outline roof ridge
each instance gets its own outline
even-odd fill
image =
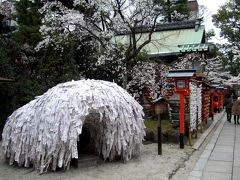
[[[162,31],[175,30],[182,29],[186,29],[195,28],[197,21],[198,23],[197,25],[201,26],[199,21],[202,21],[199,19],[195,20],[190,20],[175,22],[167,23],[157,24],[155,27],[154,32]],[[135,32],[138,33],[144,33],[149,32],[150,28],[151,27],[145,26],[140,26],[138,27],[137,27]],[[130,32],[126,30],[127,31],[122,31],[117,33],[117,35],[125,35],[130,34]]]
[[[173,23],[160,24],[156,25],[155,31],[171,30],[177,29],[181,29],[194,28],[195,26],[196,21],[194,20],[190,20],[188,21],[172,22]]]

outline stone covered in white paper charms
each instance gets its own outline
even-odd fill
[[[131,157],[139,155],[142,145],[142,141],[145,135],[143,117],[143,110],[139,103],[117,84],[105,81],[97,80],[80,80],[78,81],[73,81],[60,84],[48,90],[48,91],[17,110],[8,118],[3,131],[2,138],[2,144],[6,158],[8,158],[10,164],[17,162],[19,166],[29,167],[31,164],[42,173],[50,169],[54,170],[58,167],[67,169],[72,158],[78,158],[77,142],[82,131],[82,126],[90,120],[95,127],[95,131],[91,133],[91,138],[94,142],[95,150],[105,161],[107,159],[112,160],[118,156],[125,161],[128,161]]]
[[[191,90],[190,97],[190,125],[191,131],[194,130],[196,130],[197,126],[196,128],[197,122],[197,115],[196,117],[197,111],[197,102],[198,104],[197,100],[198,96],[197,98],[197,85],[194,83],[190,82],[190,92]]]
[[[202,85],[197,86],[197,83],[193,82],[190,82],[190,91],[191,89],[190,98],[190,125],[191,131],[198,129],[197,124],[201,124],[202,114]]]

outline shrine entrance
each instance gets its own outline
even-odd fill
[[[82,127],[82,131],[80,135],[79,136],[79,140],[77,141],[78,159],[72,159],[71,161],[71,165],[75,167],[80,167],[78,166],[84,167],[95,166],[100,159],[98,155],[98,152],[96,147],[98,146],[96,140],[97,139],[99,139],[95,136],[99,135],[99,128],[97,128],[101,126],[101,124],[99,121],[100,115],[97,113],[90,113],[90,115],[86,116],[86,118]]]
[[[93,154],[95,153],[94,146],[94,142],[91,136],[91,130],[93,129],[92,125],[84,125],[82,128],[82,132],[79,136],[79,142],[78,140],[77,145],[78,153],[79,157],[83,154]]]

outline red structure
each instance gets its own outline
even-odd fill
[[[212,84],[210,89],[211,97],[211,114],[213,119],[213,115],[218,112],[223,108],[224,100],[226,92],[226,88],[225,88],[222,86],[218,84]]]
[[[218,102],[218,110],[222,110],[222,109],[224,105],[224,100],[225,96],[224,87],[219,87],[217,88],[218,98],[219,96],[218,100],[219,104]]]
[[[168,78],[172,78],[174,80],[175,88],[175,92],[179,94],[180,96],[180,122],[179,126],[180,136],[180,148],[184,149],[184,138],[185,126],[184,128],[185,122],[185,95],[188,95],[190,91],[189,88],[189,81],[194,75],[195,77],[196,70],[176,70],[172,71],[169,71]]]
[[[206,125],[208,121],[208,119],[211,115],[211,96],[210,87],[208,83],[204,82],[202,84],[202,123],[203,121]]]

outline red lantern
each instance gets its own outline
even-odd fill
[[[174,80],[175,88],[175,92],[180,94],[180,148],[184,148],[184,139],[183,141],[184,133],[184,120],[185,115],[184,108],[185,107],[184,102],[185,98],[184,97],[185,94],[189,94],[190,90],[189,89],[189,80],[193,77],[195,76],[196,70],[176,70],[172,71],[169,71],[168,78],[172,78]]]

